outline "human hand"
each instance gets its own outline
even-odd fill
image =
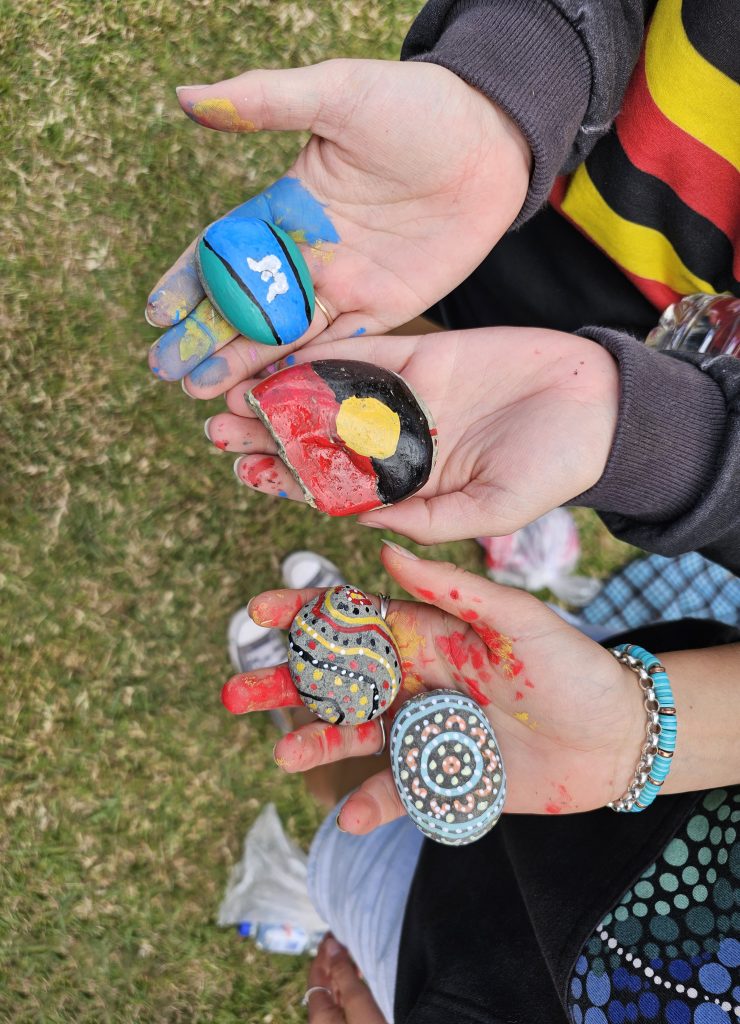
[[[311,965],[307,981],[308,989],[315,988],[320,990],[312,993],[308,1001],[308,1024],[386,1024],[385,1019],[366,984],[360,979],[357,970],[346,949],[330,934],[323,939],[316,956]]]
[[[391,529],[424,544],[478,536],[508,534],[591,487],[603,473],[616,425],[619,385],[617,364],[605,350],[588,339],[544,329],[488,328],[474,331],[440,333],[424,337],[381,337],[316,345],[291,357],[298,363],[316,359],[358,359],[399,372],[428,407],[437,426],[439,443],[437,461],[428,482],[417,494],[392,507],[371,511],[358,516],[363,524]],[[220,448],[244,454],[236,466],[238,479],[255,489],[304,501],[300,487],[278,456],[276,444],[245,399],[256,380],[232,388],[226,397],[230,411],[209,419],[208,436]]]
[[[317,294],[335,321],[329,329],[320,309],[298,346],[318,336],[328,340],[360,333],[377,334],[413,319],[463,280],[481,261],[516,218],[527,192],[531,157],[527,143],[508,115],[453,73],[435,64],[364,60],[335,60],[299,69],[250,72],[215,85],[180,88],[177,95],[185,112],[200,124],[222,131],[310,130],[313,134],[286,176],[226,216],[270,219],[296,238],[309,265]],[[217,316],[205,298],[194,267],[194,242],[160,281],[149,298],[146,317],[153,325],[170,328],[151,349],[150,364],[161,379],[174,380],[195,372],[187,384],[190,394],[210,398],[241,378],[255,375],[276,358],[273,349],[240,337]]]
[[[386,570],[405,590],[425,603],[392,601],[387,619],[400,651],[405,682],[388,715],[391,719],[405,701],[419,692],[441,688],[460,690],[478,701],[494,729],[507,773],[507,812],[556,814],[591,810],[619,797],[631,778],[645,730],[644,710],[633,676],[613,656],[564,621],[531,594],[498,585],[448,564],[419,559],[399,547],[385,545],[381,557]],[[283,737],[275,747],[275,761],[287,772],[304,771],[349,757],[373,754],[382,743],[381,725],[375,720],[358,727],[313,722]],[[351,833],[364,834],[404,813],[387,761],[386,767],[364,783],[345,801],[340,814],[341,827]],[[233,677],[224,687],[223,702],[240,713],[301,703],[285,665]],[[250,615],[261,625],[287,629],[301,606],[319,592],[280,590],[257,595],[250,604]]]

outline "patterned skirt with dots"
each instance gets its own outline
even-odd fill
[[[740,794],[729,795],[724,789],[708,793],[684,827],[600,924],[579,957],[569,983],[569,1013],[574,1024],[623,1024],[627,1022],[652,1022],[664,1024],[738,1024],[740,1014]]]

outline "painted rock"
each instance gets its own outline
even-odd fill
[[[201,234],[196,246],[196,266],[205,291],[217,311],[236,329],[246,336],[265,344],[274,345],[288,344],[298,339],[310,325],[314,311],[314,291],[308,268],[294,241],[278,227],[264,220],[232,218],[216,221]]]
[[[392,634],[367,595],[350,586],[338,586],[324,592],[304,605],[295,617],[289,632],[288,665],[294,682],[304,704],[321,719],[333,723],[362,724],[385,712],[395,698],[401,682],[401,660]]]
[[[386,369],[360,361],[325,360],[288,367],[263,380],[252,389],[248,399],[276,441],[282,458],[297,480],[310,504],[334,516],[349,515],[399,502],[421,488],[429,477],[437,454],[437,433],[427,412],[402,377]]]
[[[455,691],[436,690],[411,699],[400,709],[393,723],[390,739],[390,759],[394,778],[402,803],[417,827],[428,837],[443,844],[455,846],[469,844],[479,839],[495,825],[502,812],[506,791],[506,775],[492,728],[481,708],[474,700]]]

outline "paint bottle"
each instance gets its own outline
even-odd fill
[[[698,293],[681,299],[667,308],[662,315],[657,326],[649,334],[646,340],[647,345],[658,350],[682,351],[710,355],[732,355],[740,357],[740,299],[727,292],[717,295]]]
[[[264,951],[292,955],[299,955],[305,953],[315,955],[324,933],[320,932],[308,933],[305,929],[285,923],[279,924],[244,921],[236,926],[237,933],[244,938],[252,938],[258,948]]]

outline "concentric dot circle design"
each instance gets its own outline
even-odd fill
[[[729,1024],[740,1021],[740,845],[724,826],[721,839],[713,843],[712,834],[720,822],[740,820],[740,786],[729,790],[717,790],[707,793],[688,822],[601,923],[582,951],[569,983],[569,1012],[575,1024],[621,1024],[632,1021],[659,1024]]]
[[[491,726],[479,705],[471,699],[455,691],[437,690],[412,699],[400,710],[393,723],[390,741],[391,766],[399,795],[409,815],[420,830],[433,839],[447,845],[462,845],[475,841],[492,828],[500,816],[505,798],[506,784],[503,763]]]

